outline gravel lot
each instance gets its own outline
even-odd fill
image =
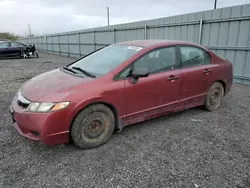
[[[241,188],[250,186],[250,87],[234,84],[230,94],[224,99],[222,108],[215,112],[207,112],[202,109],[198,108],[188,110],[134,125],[126,127],[123,132],[114,134],[108,143],[100,147],[89,150],[81,150],[72,145],[62,145],[50,147],[37,142],[33,142],[19,135],[12,125],[8,111],[8,107],[14,95],[23,82],[38,74],[61,66],[75,59],[70,58],[41,54],[39,59],[5,60],[0,60],[0,165],[0,187],[118,187],[190,187],[207,187],[211,188],[234,187]]]

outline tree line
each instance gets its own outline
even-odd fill
[[[13,33],[7,32],[0,32],[0,39],[4,39],[13,40],[13,41],[17,40],[20,36],[17,35]]]

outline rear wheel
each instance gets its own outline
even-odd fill
[[[70,135],[71,133],[71,139],[73,140],[74,144],[80,147],[85,149],[89,148],[93,148],[102,145],[108,141],[108,140],[111,136],[114,130],[115,126],[115,118],[113,112],[106,106],[102,104],[96,104],[88,107],[81,111],[75,118],[72,124],[71,130]]]
[[[214,111],[218,109],[221,105],[224,94],[224,89],[221,83],[217,82],[215,82],[209,89],[207,95],[206,94],[205,104],[205,108],[209,111]]]

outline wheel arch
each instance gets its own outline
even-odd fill
[[[122,131],[123,127],[124,127],[123,122],[119,116],[119,114],[117,110],[114,105],[108,102],[104,101],[94,101],[96,102],[91,102],[86,105],[85,105],[79,109],[77,111],[74,115],[70,123],[69,133],[70,133],[72,128],[72,124],[76,117],[81,111],[90,106],[98,104],[102,104],[109,108],[113,113],[115,118],[115,128],[118,129],[119,132]],[[71,138],[70,139],[71,141]]]

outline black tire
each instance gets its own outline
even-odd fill
[[[76,145],[84,149],[92,148],[100,146],[107,142],[113,133],[115,126],[115,118],[113,112],[106,106],[102,104],[94,104],[82,110],[75,118],[71,126],[71,133],[70,131],[71,138],[75,145]]]
[[[205,106],[206,110],[210,111],[214,111],[218,109],[221,106],[223,97],[224,97],[224,89],[221,83],[217,82],[213,83],[211,87],[209,89],[205,99]]]
[[[24,56],[23,57],[23,52],[21,51],[19,55],[19,57],[21,60]]]
[[[36,58],[39,58],[39,54],[37,53],[35,53]]]

